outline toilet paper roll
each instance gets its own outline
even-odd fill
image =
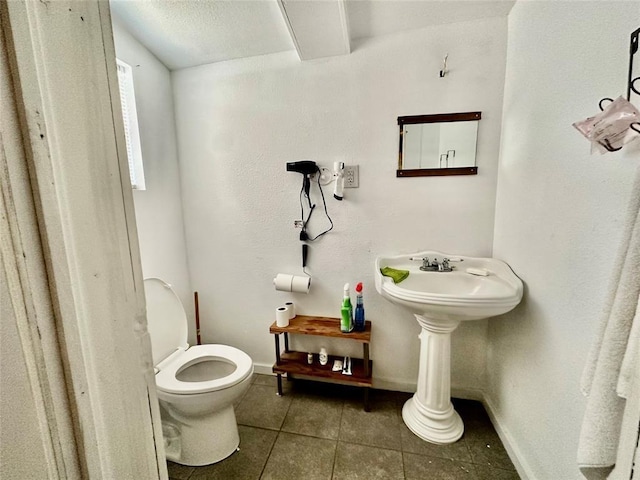
[[[307,293],[309,292],[311,279],[310,277],[294,276],[292,283],[292,292]]]
[[[276,310],[276,325],[281,328],[286,327],[289,325],[289,309],[286,307],[278,307]]]
[[[296,311],[295,306],[293,302],[287,302],[286,304],[285,302],[285,307],[287,307],[289,312],[289,319],[293,319],[296,315]]]
[[[309,293],[311,277],[296,276],[279,273],[273,280],[276,290],[300,293]]]

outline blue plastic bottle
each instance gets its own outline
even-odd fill
[[[363,286],[361,282],[357,284],[355,289],[357,294],[356,298],[355,319],[355,327],[354,325],[356,331],[365,331],[365,311],[364,313],[363,295],[362,294]]]

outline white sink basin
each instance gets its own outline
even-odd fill
[[[414,313],[429,315],[432,319],[475,320],[503,314],[514,308],[522,298],[523,284],[506,263],[496,259],[467,257],[445,254],[433,251],[424,251],[416,254],[378,257],[376,261],[376,290],[385,298],[393,303],[409,309]],[[446,258],[457,259],[449,264],[455,269],[451,272],[420,271],[421,262],[410,258],[425,258],[442,260]],[[383,276],[379,270],[385,266],[410,271],[409,276],[399,284],[395,284],[391,278]],[[477,276],[466,272],[467,268],[476,269],[484,269],[490,273],[486,276]]]
[[[409,255],[381,256],[375,260],[375,279],[377,292],[391,302],[411,311],[422,328],[420,336],[421,346],[417,390],[413,397],[405,403],[402,413],[404,422],[411,431],[426,441],[438,444],[448,444],[457,441],[463,434],[464,426],[460,416],[454,410],[450,400],[450,370],[451,334],[461,321],[476,320],[503,314],[513,309],[522,300],[523,284],[506,263],[495,259],[458,256],[432,251],[426,251]],[[445,258],[450,258],[453,271],[444,272],[420,270],[424,257],[441,262]],[[390,278],[382,275],[380,271],[384,266],[409,271],[409,277],[397,284]],[[469,268],[487,272],[488,276],[479,276],[466,272]]]

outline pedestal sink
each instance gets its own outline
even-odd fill
[[[455,442],[462,436],[464,429],[462,420],[451,404],[450,391],[451,334],[462,321],[471,321],[503,314],[513,309],[522,300],[523,284],[507,264],[497,259],[460,256],[432,251],[426,251],[407,255],[379,256],[375,264],[375,282],[378,293],[391,302],[412,312],[422,329],[419,337],[421,342],[417,391],[404,405],[402,413],[404,422],[411,431],[426,441],[438,444],[447,444]],[[397,284],[390,278],[382,275],[380,271],[384,266],[411,272],[406,279]],[[428,258],[431,265],[440,264],[447,258],[451,271],[426,271],[421,270],[424,258]],[[485,276],[468,273],[467,270],[480,274]]]

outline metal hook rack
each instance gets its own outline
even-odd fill
[[[631,102],[631,92],[632,92],[640,96],[640,77],[633,78],[633,63],[634,57],[638,51],[639,47],[640,27],[638,29],[631,33],[630,39],[629,62],[629,67],[627,89],[626,99]],[[599,142],[607,151],[612,152],[619,151],[623,147],[613,148],[607,139],[603,142]],[[640,134],[640,122],[635,122],[630,124],[629,128]],[[606,101],[611,102],[615,101],[612,98],[606,97],[601,99],[598,105],[602,112],[605,108],[602,103]]]

